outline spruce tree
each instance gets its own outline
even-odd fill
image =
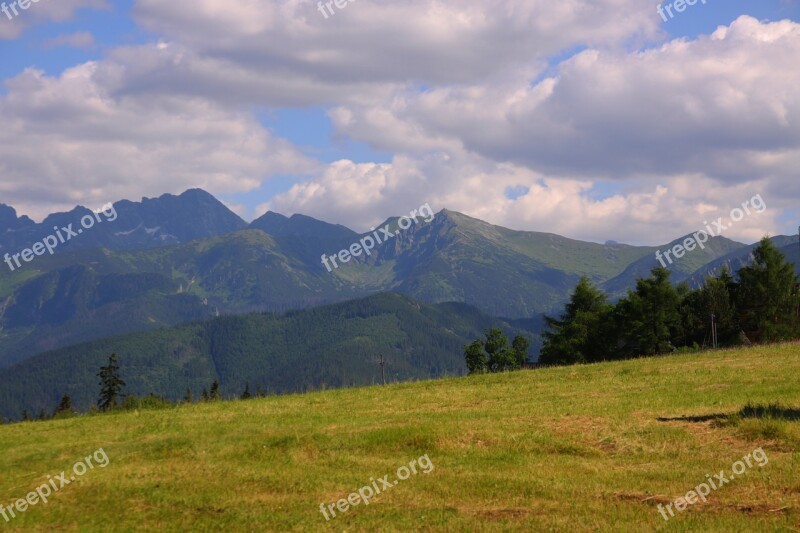
[[[212,383],[210,391],[210,400],[213,401],[217,401],[221,399],[221,397],[219,389],[219,384],[217,380],[216,380]]]
[[[60,415],[73,413],[72,402],[71,398],[68,394],[64,394],[61,399],[57,407],[54,412],[53,417]]]
[[[543,364],[552,364],[561,365],[603,360],[614,356],[611,350],[615,347],[614,336],[614,324],[611,306],[607,303],[605,295],[584,276],[579,281],[560,319],[545,316],[547,331],[543,334],[544,340],[539,362]]]
[[[100,380],[100,392],[97,403],[98,408],[102,411],[107,411],[116,407],[118,397],[121,397],[122,388],[127,384],[121,379],[119,372],[120,368],[117,362],[116,354],[113,352],[109,358],[107,366],[101,367],[97,375]]]
[[[790,339],[798,332],[798,322],[797,317],[798,301],[797,286],[798,282],[793,263],[786,262],[786,257],[772,242],[768,237],[764,237],[753,252],[753,265],[742,267],[738,272],[739,282],[736,297],[736,302],[743,328],[750,338],[762,341],[772,341]]]
[[[619,308],[623,326],[621,334],[625,341],[626,356],[663,354],[675,350],[672,340],[681,327],[681,316],[679,312],[680,297],[678,291],[670,282],[670,274],[667,269],[659,267],[652,269],[650,278],[637,280],[637,286],[634,292],[629,293],[628,297],[620,302]]]

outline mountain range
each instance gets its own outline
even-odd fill
[[[36,355],[99,340],[156,329],[181,337],[180,325],[207,322],[217,317],[247,313],[280,313],[360,299],[384,292],[399,293],[419,304],[461,302],[486,317],[503,317],[504,324],[517,319],[531,319],[539,325],[543,313],[558,313],[580,277],[586,275],[616,300],[657,265],[655,251],[670,248],[684,238],[659,246],[633,246],[609,241],[604,244],[579,241],[548,233],[510,230],[446,209],[403,230],[395,216],[375,227],[387,226],[392,237],[329,272],[320,258],[337,254],[370,235],[299,214],[288,217],[271,211],[248,224],[209,193],[195,188],[177,196],[168,194],[138,202],[123,200],[113,203],[116,219],[99,224],[56,248],[54,255],[41,255],[13,271],[0,264],[0,374]],[[696,250],[670,265],[674,282],[697,284],[726,265],[734,271],[750,261],[752,246],[713,236],[702,250]],[[39,224],[10,207],[0,204],[0,255],[16,253],[53,233],[54,229],[76,223],[91,210],[80,206],[69,212],[52,214]],[[797,237],[777,236],[773,240],[793,261],[800,259]],[[531,325],[533,336],[540,331]]]

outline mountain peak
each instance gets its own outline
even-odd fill
[[[24,215],[20,217],[17,216],[17,212],[13,207],[0,203],[0,228],[14,230],[35,224],[31,219]]]

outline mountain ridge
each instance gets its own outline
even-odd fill
[[[76,240],[83,247],[65,247],[52,256],[44,255],[14,273],[0,269],[0,368],[40,352],[116,334],[170,326],[220,314],[266,311],[280,312],[361,298],[378,292],[395,291],[424,303],[465,302],[490,315],[520,319],[558,312],[582,274],[587,276],[614,296],[621,295],[656,264],[654,253],[659,247],[588,243],[548,233],[511,230],[444,208],[428,222],[421,219],[407,229],[398,228],[398,217],[389,217],[379,228],[389,225],[392,238],[375,245],[368,255],[363,253],[329,272],[321,262],[322,255],[333,255],[372,235],[298,214],[288,217],[270,211],[248,224],[204,190],[193,189],[176,196],[167,194],[138,203],[122,200],[114,203],[118,220],[99,225]],[[708,263],[745,245],[714,237],[703,253],[694,252],[675,264],[676,281],[684,280]],[[11,221],[12,208],[0,209],[0,219]],[[30,229],[30,223],[19,216],[14,223]],[[51,221],[63,220],[64,213],[48,216]],[[110,238],[119,239],[115,247],[104,246]]]

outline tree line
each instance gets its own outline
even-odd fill
[[[491,328],[486,330],[484,339],[476,339],[473,343],[464,346],[464,353],[467,367],[469,374],[505,372],[520,369],[527,363],[530,341],[525,337],[517,335],[509,346],[507,335],[506,337],[499,328]]]
[[[605,294],[584,277],[580,280],[559,318],[545,317],[546,328],[539,364],[563,365],[620,359],[702,349],[707,346],[725,346],[793,340],[800,337],[800,300],[794,264],[786,261],[786,256],[765,236],[754,250],[752,264],[739,269],[735,277],[725,268],[717,277],[707,277],[702,287],[693,290],[685,282],[675,287],[670,281],[670,272],[661,266],[652,269],[650,278],[637,280],[636,288],[615,304],[609,303]]]
[[[149,396],[128,395],[123,392],[126,384],[122,378],[116,353],[112,353],[109,357],[107,365],[101,367],[96,375],[99,380],[99,391],[94,412],[107,412],[117,410],[127,410],[170,407],[179,403],[194,403],[192,391],[188,388],[181,402],[172,402],[165,398],[151,393]],[[23,410],[20,421],[28,421],[67,418],[79,414],[73,407],[72,399],[69,394],[64,394],[56,407],[50,415],[42,408],[36,417],[32,417],[27,410]],[[212,402],[222,400],[219,381],[214,380],[209,388],[203,388],[200,398],[201,402]],[[255,394],[251,392],[249,383],[246,383],[243,391],[238,398],[242,400],[266,396],[258,389]]]

